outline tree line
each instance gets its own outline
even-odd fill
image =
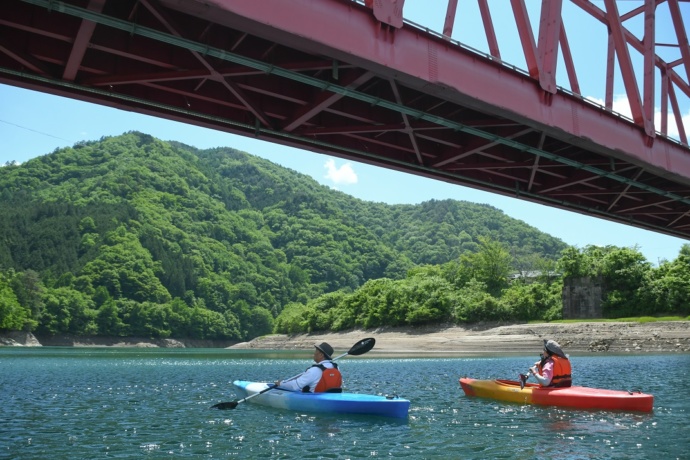
[[[555,263],[543,259],[535,278],[509,277],[514,269],[508,247],[497,241],[480,239],[480,250],[445,264],[421,266],[409,271],[406,278],[399,280],[384,279],[372,280],[353,293],[337,292],[325,295],[304,304],[294,303],[287,306],[275,321],[275,332],[291,334],[324,331],[339,331],[352,328],[374,328],[388,326],[418,326],[428,324],[462,324],[489,321],[517,322],[558,320],[563,318],[563,281],[568,278],[598,278],[603,284],[602,312],[604,318],[620,318],[646,316],[690,316],[690,245],[684,245],[676,259],[664,262],[654,268],[637,248],[587,246],[581,249],[569,247]]]
[[[508,277],[514,272],[512,258],[505,244],[480,238],[480,250],[444,264],[419,266],[409,270],[403,279],[382,278],[369,280],[356,290],[343,289],[321,295],[304,303],[291,302],[274,318],[267,309],[249,307],[241,313],[254,329],[244,331],[245,337],[253,337],[271,332],[293,334],[320,331],[340,331],[353,328],[369,328],[439,324],[462,324],[486,321],[550,321],[562,318],[562,300],[563,280],[569,277],[599,277],[606,287],[602,301],[604,318],[620,318],[636,316],[690,315],[690,245],[684,245],[677,258],[653,267],[636,248],[586,246],[582,249],[568,248],[556,263],[544,259],[536,278]],[[165,294],[158,302],[112,298],[103,286],[91,297],[69,286],[46,288],[35,271],[17,272],[10,270],[0,273],[0,330],[33,330],[45,334],[166,337],[184,337],[206,339],[239,338],[241,324],[234,315],[204,308],[193,299],[168,298]]]

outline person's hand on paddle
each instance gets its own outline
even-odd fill
[[[274,380],[274,385],[275,387],[279,387],[281,383],[281,380],[276,380],[275,382]]]

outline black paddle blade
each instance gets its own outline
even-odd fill
[[[228,402],[223,402],[215,404],[216,405],[211,406],[211,408],[215,408],[221,410],[235,409],[237,407],[238,403],[237,401],[232,401]]]
[[[367,338],[358,342],[349,350],[347,354],[355,356],[361,355],[369,351],[374,347],[375,343],[375,338]]]
[[[520,381],[520,385],[521,389],[524,389],[524,387],[529,376],[525,374],[520,373],[519,375]]]

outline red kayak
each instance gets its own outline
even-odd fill
[[[520,382],[508,380],[478,380],[465,377],[459,379],[459,383],[467,396],[472,396],[526,404],[567,407],[571,408],[651,412],[653,408],[653,395],[643,393],[636,391],[620,391],[576,386],[564,388],[543,388],[536,384],[527,383],[522,389]]]

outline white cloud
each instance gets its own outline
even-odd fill
[[[630,106],[626,96],[624,95],[618,95],[614,97],[612,110],[631,119],[632,117]],[[667,132],[668,136],[677,140],[680,140],[679,132],[673,112],[670,109],[667,118]],[[654,129],[657,131],[661,131],[661,110],[656,106],[654,116]],[[683,115],[682,116],[682,122],[687,135],[690,128],[690,110]],[[603,100],[592,97],[585,98],[603,106],[605,105]]]
[[[358,182],[358,178],[350,163],[346,163],[338,168],[333,159],[329,159],[324,166],[327,171],[325,178],[331,180],[334,184],[338,185],[342,184],[346,185],[355,184]]]
[[[612,106],[612,110],[628,118],[632,119],[632,116],[629,104],[626,95],[615,95]],[[594,97],[588,96],[585,98],[603,107],[605,106],[604,100]]]
[[[675,121],[675,117],[672,111],[669,111],[667,118],[667,130],[668,136],[678,140],[680,139],[679,131]],[[688,134],[688,130],[690,127],[690,111],[681,116],[682,120],[682,124],[685,130],[686,135]],[[661,130],[661,113],[658,107],[655,111],[654,120],[654,125],[656,130],[659,131]]]

